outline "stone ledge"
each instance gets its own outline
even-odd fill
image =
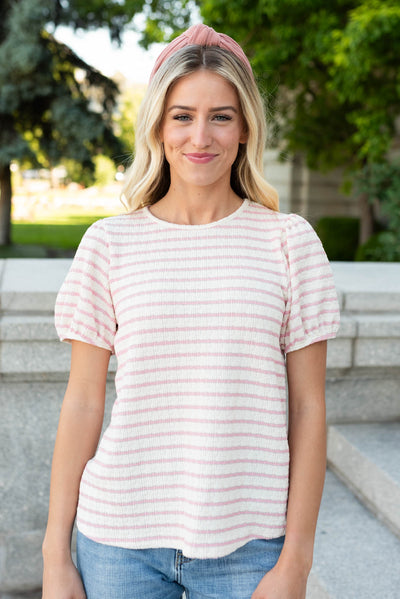
[[[334,471],[373,512],[380,519],[387,524],[392,531],[400,537],[400,471],[398,467],[398,450],[400,443],[400,423],[394,422],[386,423],[370,423],[339,425],[330,426],[328,437],[328,462]]]
[[[3,312],[52,312],[57,293],[71,265],[72,259],[7,259],[0,261],[0,307]],[[342,309],[346,312],[400,312],[400,263],[362,263],[332,262],[331,264]]]
[[[52,341],[58,339],[54,324],[54,315],[21,315],[23,314],[13,315],[7,314],[0,318],[0,341]]]

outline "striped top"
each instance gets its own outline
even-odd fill
[[[84,236],[56,301],[56,327],[61,340],[79,340],[114,351],[117,357],[116,396],[110,423],[102,438],[95,457],[88,462],[81,481],[77,519],[78,530],[97,542],[128,548],[177,548],[191,558],[214,558],[226,555],[253,539],[279,537],[285,533],[289,459],[286,420],[285,353],[335,336],[339,321],[338,303],[330,266],[321,244],[312,227],[300,216],[279,213],[246,199],[237,210],[225,218],[203,225],[183,225],[160,220],[146,206],[129,214],[102,219],[90,227]]]

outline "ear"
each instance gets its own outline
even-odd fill
[[[248,132],[246,128],[243,128],[241,135],[239,139],[239,143],[243,144],[247,143],[248,139]]]

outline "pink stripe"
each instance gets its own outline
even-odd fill
[[[315,269],[321,269],[324,273],[327,269],[330,270],[329,264],[328,264],[325,259],[323,262],[320,262],[316,264],[312,263],[293,271],[292,275],[297,276],[305,272],[308,272]],[[295,260],[290,263],[295,263]],[[314,256],[317,257],[319,256]]]
[[[89,322],[93,322],[101,329],[105,329],[112,337],[115,333],[115,328],[113,329],[106,325],[106,321],[101,321],[93,315],[98,312],[102,312],[106,316],[107,320],[110,320],[110,316],[103,310],[99,308],[88,302],[93,308],[93,312],[88,312],[80,307],[74,312],[68,313],[63,311],[62,316],[63,320],[76,322],[74,323],[78,324],[84,322],[76,319],[77,315],[82,316],[86,316],[89,320]],[[85,324],[85,328],[90,329],[97,332],[98,329],[92,328]],[[70,307],[76,307],[73,305],[69,304]],[[67,306],[67,304],[61,304],[59,305]]]
[[[256,408],[252,406],[227,406],[205,405],[177,404],[175,405],[167,405],[157,406],[152,408],[148,407],[145,408],[127,411],[118,411],[116,415],[119,417],[124,417],[142,414],[149,414],[152,412],[159,412],[164,410],[169,411],[177,410],[182,411],[187,410],[191,411],[196,410],[207,411],[250,411],[254,413],[277,415],[285,415],[287,410],[272,410],[260,408]]]
[[[144,528],[148,529],[155,528],[177,528],[176,523],[168,523],[164,522],[161,524],[157,523],[155,524],[145,523],[141,525],[129,525],[126,523],[122,526],[99,524],[84,520],[80,515],[79,519],[80,523],[95,529],[112,530],[116,531],[121,530],[139,530]],[[181,523],[180,523],[179,528],[193,534],[200,535],[219,534],[229,532],[243,528],[255,526],[260,526],[260,522],[246,522],[232,526],[213,530],[208,529],[202,530],[198,528],[192,528]],[[268,526],[274,526],[273,524]]]
[[[146,293],[152,294],[160,292],[160,290],[156,290],[153,292],[146,292],[144,291],[118,298],[116,300],[118,307],[118,315],[121,320],[123,314],[144,308],[154,307],[177,306],[184,306],[221,305],[227,305],[227,300],[217,300],[219,299],[202,301],[179,301],[175,302],[171,301],[147,302],[140,303],[132,302],[132,298],[135,296],[146,296]],[[236,304],[248,307],[249,305],[254,306],[261,306],[278,311],[280,316],[285,301],[283,297],[272,292],[267,295],[276,299],[278,299],[279,305],[273,306],[263,302],[251,301],[251,303],[235,298],[229,299],[229,304]],[[122,308],[123,303],[127,304],[125,308]],[[183,293],[183,289],[179,291]]]
[[[177,445],[165,445],[146,447],[135,447],[134,450],[131,449],[123,451],[119,450],[111,450],[101,445],[98,450],[96,456],[102,453],[109,455],[121,457],[122,456],[131,456],[133,451],[136,455],[144,452],[157,451],[186,450],[193,451],[204,450],[204,446],[198,446],[181,443]],[[265,453],[280,454],[288,455],[288,448],[283,449],[267,447],[253,446],[240,446],[222,447],[207,447],[207,452],[213,451],[217,452],[240,451],[238,452],[249,451],[253,451]],[[283,440],[287,442],[286,436],[285,439],[275,438],[273,440],[281,441]]]
[[[93,229],[101,228],[101,229],[104,235],[104,230],[100,221],[99,221],[95,223],[94,224],[94,228],[93,226],[92,230],[87,230],[87,231],[84,236],[85,240],[90,240],[94,241],[103,245],[107,248],[108,246],[107,242],[101,237],[96,236],[98,235],[93,234]]]
[[[121,259],[131,258],[136,257],[141,264],[142,260],[139,258],[143,255],[147,256],[160,253],[160,248],[158,247],[155,249],[147,248],[143,250],[138,249],[120,253],[116,252],[111,253],[111,257]],[[243,245],[239,245],[235,243],[234,249],[236,253],[230,256],[231,260],[235,255],[242,257],[244,252],[247,252],[253,259],[253,253],[260,250],[259,246]],[[225,247],[221,245],[204,245],[201,247],[196,244],[195,248],[197,253],[204,249],[204,256],[208,256],[212,253],[217,253],[225,250]],[[162,248],[162,254],[169,253],[178,253],[182,252],[182,247],[178,246],[171,247],[166,244]],[[184,247],[186,252],[189,250],[187,239],[180,239]],[[299,246],[295,246],[295,249],[309,245],[316,242],[313,240],[311,241]],[[268,262],[272,262],[269,258]]]
[[[282,270],[273,270],[250,265],[242,265],[244,264],[235,265],[229,264],[229,270],[233,271],[237,270],[241,273],[249,271],[254,271],[280,277],[282,276]],[[138,277],[144,275],[149,275],[160,272],[160,268],[148,268],[138,271],[135,269],[132,274]],[[173,273],[182,272],[183,274],[187,273],[187,267],[175,267],[169,268],[165,265],[163,268],[163,272],[167,273],[169,272]],[[116,277],[110,277],[110,283],[114,284],[126,280],[127,274]],[[208,265],[207,271],[215,270],[220,273],[221,265],[219,263],[215,265]],[[189,269],[192,273],[197,271],[204,272],[204,266],[193,266]],[[132,268],[132,263],[125,266],[128,268]],[[265,281],[265,278],[261,280]]]
[[[112,342],[111,342],[94,327],[90,326],[87,322],[81,321],[76,315],[70,322],[71,323],[63,327],[60,324],[60,328],[64,328],[64,330],[68,330],[75,333],[80,334],[81,331],[87,331],[93,333],[94,335],[93,339],[99,339],[103,341],[108,345],[112,346]]]
[[[104,245],[104,241],[98,238],[86,234],[85,239],[83,239],[75,256],[79,261],[87,262],[83,256],[86,252],[90,256],[95,256],[99,258],[109,265],[108,254],[105,255],[102,251],[97,249],[93,244],[87,243],[89,241],[95,241],[95,243],[100,243]],[[97,268],[97,264],[93,262],[89,262],[96,268]],[[107,243],[104,248],[108,249]]]
[[[323,316],[328,315],[337,315],[337,310],[335,309],[330,309],[332,310],[325,309],[327,310],[320,310],[315,313],[305,316],[305,315],[302,317],[304,322],[311,320],[319,319]],[[322,325],[326,325],[332,322],[333,321],[325,321],[321,320],[320,323]]]
[[[242,384],[262,387],[266,389],[275,389],[283,391],[286,391],[286,387],[283,385],[274,384],[246,379],[224,379],[194,378],[180,378],[176,379],[169,379],[154,381],[144,381],[127,385],[123,385],[119,387],[119,391],[131,389],[139,389],[156,385],[166,385],[177,384],[210,383],[214,384],[216,383],[225,385],[226,384]]]
[[[310,283],[316,282],[317,281],[319,282],[324,279],[331,279],[331,275],[328,271],[326,274],[308,278],[302,279],[297,285],[292,287],[292,291],[293,293],[302,287]],[[315,287],[314,286],[313,291],[315,294],[319,293],[320,289],[321,288]],[[302,294],[300,294],[301,298]]]
[[[286,467],[289,465],[289,461],[280,462],[267,460],[247,459],[219,460],[206,460],[183,457],[173,456],[169,458],[163,458],[148,460],[143,460],[138,462],[118,463],[106,463],[101,461],[96,454],[95,462],[99,467],[112,469],[125,468],[137,468],[146,465],[177,463],[185,463],[203,465],[222,466],[236,464],[245,464],[279,466]]]
[[[332,298],[326,297],[324,303],[325,304],[330,303],[334,303],[335,309],[331,310],[323,310],[318,313],[332,313],[337,314],[337,310],[336,307],[337,303],[337,299],[336,296],[332,296]],[[301,306],[303,310],[306,310],[313,307],[318,307],[322,304],[320,300],[315,300],[317,301],[306,303],[302,303]]]
[[[289,331],[286,335],[295,333],[300,330],[304,330],[307,333],[316,329],[317,328],[325,326],[330,326],[334,321],[330,320],[326,321],[320,319],[321,316],[325,314],[336,314],[336,311],[332,310],[332,311],[326,310],[328,311],[322,311],[306,316],[304,314],[298,315],[298,319],[301,320],[301,324],[295,327],[290,327]],[[310,321],[315,322],[315,320],[318,320],[318,324],[310,329],[304,324]]]
[[[180,357],[190,358],[192,357],[197,359],[201,357],[229,357],[248,358],[254,360],[265,360],[265,354],[252,354],[236,352],[189,352],[181,353],[177,353],[159,354],[156,356],[158,360],[165,359],[182,358]],[[134,357],[135,362],[151,360],[154,361],[154,355],[138,355]],[[279,378],[285,376],[280,373],[273,371],[269,372]],[[125,363],[120,362],[120,367],[124,366],[132,361],[128,359]],[[282,362],[276,361],[274,362],[279,364]]]
[[[204,516],[198,515],[194,515],[190,512],[182,510],[161,510],[156,512],[156,516],[174,516],[190,518],[201,521],[223,520],[240,516],[246,516],[277,517],[281,518],[286,516],[286,510],[277,512],[269,512],[249,510],[245,510],[234,512],[230,514],[223,514],[215,516],[209,515]],[[149,512],[139,512],[120,514],[115,514],[116,519],[143,518],[154,517],[155,511]],[[87,507],[84,503],[80,502],[79,507],[80,511],[84,511],[91,514],[104,517],[104,512]]]
[[[216,300],[171,301],[162,301],[137,303],[129,305],[125,308],[119,311],[119,316],[133,308],[137,310],[142,308],[159,307],[165,308],[167,306],[206,306],[210,305],[214,306],[219,305],[226,305],[227,301],[226,299],[221,300],[215,299]],[[281,315],[282,310],[280,305],[274,305],[266,302],[256,301],[252,300],[250,306],[259,306],[277,311]],[[249,302],[246,302],[240,299],[233,299],[229,299],[229,304],[233,305],[238,304],[244,306],[249,306]],[[124,298],[120,298],[119,303],[125,302]],[[279,304],[283,304],[283,299],[281,296]]]
[[[185,418],[182,417],[178,418],[170,418],[155,420],[147,420],[143,422],[137,422],[125,424],[109,424],[108,431],[131,429],[138,427],[151,427],[166,424],[192,423],[197,424],[228,425],[254,425],[272,428],[286,428],[286,423],[279,423],[263,422],[259,420],[234,419],[230,420],[209,419],[203,418]]]
[[[165,497],[165,492],[169,489],[177,491],[187,491],[205,493],[210,493],[210,489],[181,484],[173,484],[169,485],[163,484],[144,487],[135,487],[124,489],[110,489],[108,486],[104,488],[85,480],[85,486],[95,489],[105,493],[120,495],[121,494],[130,494],[153,491],[162,491]],[[223,493],[241,490],[253,490],[281,492],[287,492],[288,487],[279,488],[273,487],[267,487],[263,485],[237,485],[232,487],[216,488],[212,489],[211,493]]]
[[[292,245],[290,247],[291,252],[292,252],[312,246],[317,245],[319,248],[321,245],[321,243],[319,239],[313,237],[311,240],[303,242],[298,244]],[[308,232],[309,231],[306,231],[302,232],[296,233],[296,237],[301,234],[307,234]],[[292,259],[291,262],[293,262]]]
[[[251,229],[243,226],[232,229],[232,234],[223,235],[220,231],[224,229],[227,231],[228,227],[219,227],[218,232],[214,232],[210,231],[208,235],[199,233],[196,234],[196,243],[205,242],[203,248],[208,250],[209,246],[206,243],[216,241],[231,240],[235,243],[235,247],[237,247],[236,243],[241,241],[246,242],[255,242],[258,248],[264,244],[268,243],[269,244],[280,242],[281,238],[281,235],[276,235],[273,237],[266,237],[265,233],[262,237],[256,237],[249,235],[242,235],[243,231]],[[179,235],[173,238],[170,233],[168,237],[168,243],[187,243],[189,239],[183,238]],[[153,244],[157,241],[161,241],[152,236],[147,234],[150,239],[142,239],[140,244]],[[113,247],[126,247],[129,242],[125,241],[113,241]],[[211,246],[211,248],[216,248],[221,249],[221,245],[217,246]]]
[[[170,327],[154,328],[142,329],[135,331],[136,335],[149,334],[159,334],[157,333],[165,334],[166,332],[181,333],[189,332],[193,331],[197,333],[201,331],[218,330],[225,330],[255,333],[259,333],[266,335],[275,339],[279,339],[279,335],[277,333],[255,327],[249,327],[214,325],[216,326],[194,326],[178,327],[180,326]],[[128,334],[127,336],[119,337],[119,341],[131,337]],[[214,344],[217,340],[213,340]],[[245,343],[248,343],[246,339]]]
[[[316,253],[315,251],[312,251],[308,253],[304,253],[295,257],[291,262],[291,263],[296,264],[301,261],[305,260],[314,259],[318,256],[316,255],[320,255],[320,252]]]
[[[312,340],[308,340],[309,344],[318,342],[319,341],[327,340],[336,336],[336,331],[332,331],[324,334],[315,338],[312,338]],[[293,340],[287,347],[285,352],[289,352],[292,347],[299,342],[302,342],[307,340],[307,338],[301,338]]]
[[[245,365],[228,365],[208,364],[204,365],[182,364],[178,364],[174,366],[167,366],[163,367],[159,366],[154,368],[134,371],[130,370],[124,370],[124,377],[128,375],[136,376],[156,373],[165,372],[173,372],[177,371],[182,372],[186,370],[191,370],[191,371],[207,369],[208,370],[220,370],[224,371],[231,370],[238,372],[242,370],[246,372],[252,372],[279,378],[285,378],[283,374],[276,373],[272,371],[259,368],[252,368]],[[159,356],[157,356],[158,360]]]
[[[118,262],[114,263],[112,268],[113,272],[119,271],[123,269],[129,269],[138,265],[143,266],[147,264],[154,266],[155,259],[161,264],[170,264],[177,263],[182,264],[182,257],[168,257],[168,260],[164,260],[162,256],[159,255],[147,260],[143,256],[143,259],[133,260],[137,255],[132,253],[131,260],[128,261],[124,258],[123,262],[119,263]],[[271,265],[276,265],[280,267],[282,263],[282,259],[278,258],[274,259],[269,256],[267,261],[265,256],[261,257],[249,254],[248,256],[242,256],[243,259],[248,259],[254,262],[260,262],[263,264],[267,263]],[[227,255],[225,256],[219,255],[217,256],[207,256],[207,261],[218,260],[219,269],[223,260],[227,260],[227,264],[230,264],[232,260],[232,255]],[[191,263],[198,263],[196,262],[204,263],[204,256],[189,256],[185,255],[185,263],[188,264],[188,269],[192,268]],[[276,253],[274,249],[271,253]]]
[[[158,438],[162,436],[180,436],[183,438],[186,436],[194,437],[195,436],[209,438],[220,438],[241,437],[248,438],[248,433],[238,433],[234,432],[228,433],[213,432],[215,433],[192,431],[189,432],[185,430],[186,431],[165,431],[132,437],[120,439],[111,437],[106,433],[102,438],[112,443],[126,443],[145,439]],[[259,439],[282,441],[286,439],[286,437],[269,435],[257,434],[251,434],[252,439],[258,438]]]
[[[197,480],[204,479],[214,479],[219,480],[236,477],[244,477],[248,476],[252,477],[279,480],[287,480],[287,473],[282,475],[253,472],[239,472],[220,474],[203,474],[185,470],[179,471],[179,470],[156,472],[143,472],[136,475],[132,475],[123,477],[113,477],[101,475],[94,472],[88,466],[85,473],[96,479],[105,480],[111,485],[116,482],[123,482],[148,479],[153,478],[176,477],[176,476],[193,477]],[[177,483],[177,487],[179,488],[181,484]],[[86,478],[85,480],[86,484],[88,482]]]
[[[226,280],[231,281],[238,279],[241,281],[253,281],[260,282],[264,285],[281,287],[281,282],[277,280],[277,282],[256,277],[252,277],[239,274],[235,275],[198,278],[192,277],[191,278],[185,277],[180,279],[178,278],[167,278],[168,284],[173,283],[182,283],[187,286],[198,282],[203,283],[207,283],[211,281],[222,281]],[[135,289],[140,285],[159,284],[165,284],[167,279],[162,277],[155,279],[151,278],[140,281],[135,281],[134,285]],[[133,287],[132,280],[123,285],[114,289],[113,291],[116,295]],[[265,289],[261,288],[255,288],[251,290],[261,293],[266,293]],[[182,288],[172,288],[168,291],[182,291]],[[273,297],[282,300],[281,296],[275,294]],[[216,289],[212,289],[211,291],[222,291],[221,287]],[[139,293],[149,292],[149,288],[141,292]],[[153,294],[155,290],[151,289],[151,293]],[[129,274],[125,279],[129,278]],[[240,288],[240,290],[244,290],[244,288]]]
[[[286,333],[285,338],[299,331],[304,331],[304,336],[298,339],[299,340],[311,333],[323,327],[332,327],[340,323],[335,323],[335,321],[330,320],[328,321],[320,321],[316,326],[309,328],[303,325],[303,323],[294,328],[291,328],[289,332]],[[306,320],[314,320],[311,316]]]
[[[108,307],[109,307],[109,304],[104,296],[100,294],[94,289],[86,285],[78,280],[70,280],[67,282],[71,285],[74,285],[79,288],[79,291],[62,290],[60,297],[74,297],[81,298],[85,301],[88,297],[97,299],[100,301]],[[103,290],[109,299],[109,290],[105,288],[100,284],[99,285]],[[86,291],[87,295],[82,294],[82,290]],[[57,306],[60,302],[60,300],[57,300]]]
[[[75,268],[69,272],[73,275],[83,275],[83,281],[80,279],[73,279],[72,275],[68,281],[69,284],[75,284],[79,286],[82,284],[85,279],[89,279],[109,294],[109,289],[96,277],[90,273],[79,269]],[[91,288],[86,286],[86,288],[91,290]]]
[[[148,236],[168,236],[172,231],[167,227],[156,230],[152,227],[141,231],[136,227],[135,229],[135,222],[131,222],[129,223],[119,223],[112,231],[112,233],[122,237],[123,235],[130,237],[134,233],[135,237]],[[269,226],[268,220],[266,218],[264,227],[257,226],[259,227],[243,224],[238,225],[234,224],[218,225],[218,231],[225,230],[229,230],[236,234],[241,232],[244,230],[259,233],[263,235],[262,239],[259,241],[265,241],[267,233],[276,233],[276,222]],[[246,221],[260,223],[260,215],[256,218],[246,218],[244,214],[243,215],[242,223]],[[212,229],[208,229],[210,232],[210,238]],[[215,236],[219,236],[217,232]],[[278,238],[280,241],[280,236]]]
[[[99,340],[104,344],[109,351],[113,351],[113,346],[106,340],[99,336],[93,338],[84,334],[80,331],[78,332],[74,331],[72,327],[70,328],[60,326],[59,330],[61,338],[67,340],[67,339],[72,340],[79,340],[87,343],[93,345],[103,347],[103,346],[99,344]]]
[[[170,341],[166,340],[162,341],[143,343],[131,343],[128,348],[119,350],[118,354],[120,359],[121,357],[128,352],[130,356],[132,350],[136,349],[154,348],[166,345],[170,347],[177,344],[182,345],[188,344],[193,345],[215,344],[216,340],[208,338],[206,339],[193,339],[178,341],[180,340]],[[261,342],[256,342],[252,340],[228,339],[219,339],[219,343],[237,345],[244,344],[250,346],[259,347],[271,350],[275,353],[278,353],[281,359],[277,360],[271,357],[266,358],[264,355],[264,360],[268,358],[268,362],[276,364],[279,366],[284,366],[284,362],[278,345],[275,346]],[[120,361],[120,367],[131,361],[131,358],[130,358],[124,362]],[[155,353],[152,359],[159,357],[159,356]],[[253,359],[259,359],[256,354]],[[165,357],[162,353],[160,357]],[[136,355],[134,359],[138,359]],[[148,359],[146,357],[142,359]]]
[[[94,502],[100,504],[118,507],[131,507],[146,504],[167,503],[165,502],[174,503],[178,502],[201,508],[206,507],[221,507],[244,502],[247,504],[248,502],[260,504],[273,505],[282,505],[286,506],[287,501],[286,496],[282,499],[250,499],[236,498],[229,501],[209,502],[199,502],[191,500],[186,497],[170,497],[164,496],[158,497],[154,497],[147,499],[137,499],[127,502],[116,502],[92,496],[86,493],[81,491],[79,496]]]
[[[108,273],[96,263],[91,260],[86,259],[79,255],[75,257],[73,263],[73,267],[71,272],[75,273],[76,272],[83,273],[90,278],[90,274],[87,269],[83,270],[75,267],[80,263],[84,266],[89,267],[95,271],[96,273],[100,273],[108,281]],[[92,249],[91,253],[95,253]]]
[[[162,295],[168,293],[182,293],[186,294],[193,293],[208,293],[206,294],[237,291],[242,293],[245,292],[251,292],[263,294],[278,299],[281,303],[283,299],[282,295],[276,294],[269,290],[271,289],[239,287],[225,287],[207,288],[209,287],[201,288],[202,287],[196,288],[188,289],[186,285],[183,289],[173,288],[169,289],[164,286],[158,289],[146,289],[139,291],[130,294],[128,299],[145,295],[150,295],[154,296],[158,294]],[[270,281],[269,280],[268,285],[274,285],[281,288],[281,284]],[[165,279],[159,280],[165,284]]]
[[[134,403],[136,406],[139,401],[145,401],[147,402],[153,399],[160,399],[161,397],[166,399],[170,397],[176,398],[181,396],[186,398],[191,397],[197,397],[226,398],[255,399],[269,402],[277,402],[285,404],[285,397],[266,397],[263,395],[244,393],[237,393],[217,392],[219,391],[211,392],[202,391],[196,392],[191,391],[169,392],[163,392],[161,393],[149,394],[124,398],[119,397],[115,405],[128,404]]]
[[[238,313],[233,312],[207,313],[208,312],[200,313],[192,313],[188,314],[184,313],[178,314],[169,314],[164,312],[160,314],[144,315],[139,315],[124,322],[125,327],[135,322],[144,322],[162,319],[164,321],[171,319],[176,320],[177,318],[182,319],[188,318],[189,319],[214,318],[237,318],[242,320],[247,319],[256,319],[274,323],[281,327],[281,320],[268,316],[259,314],[242,312]],[[129,335],[120,337],[120,341],[130,336],[130,333]]]
[[[321,287],[316,290],[315,288],[314,288],[307,290],[302,291],[301,298],[303,298],[308,295],[314,295],[318,292],[322,297],[325,292],[333,292],[335,299],[336,297],[336,291],[335,286],[331,285],[327,287]]]

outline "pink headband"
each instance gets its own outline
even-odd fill
[[[212,46],[218,46],[229,51],[242,61],[250,73],[253,74],[251,66],[248,59],[239,44],[226,34],[218,33],[213,29],[203,24],[198,24],[192,26],[187,30],[167,45],[158,57],[156,61],[150,76],[150,82],[154,75],[163,63],[178,50],[189,45]]]

